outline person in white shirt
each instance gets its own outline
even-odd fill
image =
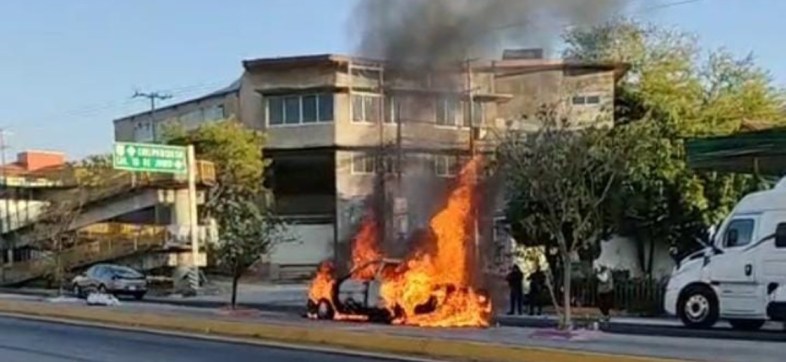
[[[614,295],[613,297],[614,285],[613,276],[611,271],[606,265],[600,265],[598,268],[596,273],[598,281],[598,306],[603,316],[603,320],[607,322],[610,320],[610,311],[613,307]]]

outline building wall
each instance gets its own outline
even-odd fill
[[[148,112],[119,119],[114,121],[115,140],[122,142],[152,142],[154,134],[159,139],[165,135],[168,126],[178,124],[188,130],[194,129],[206,122],[236,117],[239,113],[240,105],[237,93],[229,93],[223,95],[195,100],[167,107],[163,107],[154,113],[154,117]],[[221,112],[218,107],[224,108]]]
[[[613,121],[612,117],[615,84],[614,75],[611,71],[545,70],[498,77],[496,81],[497,92],[510,94],[514,97],[509,101],[499,105],[499,117],[509,120],[521,120],[522,126],[528,129],[536,129],[540,124],[538,113],[542,106],[555,107],[559,113],[578,123],[577,126],[590,122],[600,120],[611,125]],[[573,104],[573,97],[587,97],[598,96],[600,101],[596,104]]]
[[[638,260],[636,241],[629,238],[615,236],[609,240],[601,243],[601,254],[595,262],[596,265],[605,265],[614,270],[625,270],[630,272],[630,276],[635,278],[644,276],[643,269]],[[668,247],[662,243],[656,245],[653,261],[653,277],[657,279],[669,276],[675,264],[668,251]]]
[[[331,67],[321,67],[300,68],[284,70],[278,69],[246,71],[243,77],[243,83],[240,94],[240,101],[242,105],[241,118],[246,124],[254,128],[265,130],[267,135],[267,147],[277,149],[287,149],[326,146],[332,145],[334,141],[334,122],[309,124],[268,126],[267,117],[267,98],[283,95],[301,95],[305,93],[317,93],[319,89],[329,89],[335,85],[335,71]],[[334,115],[334,121],[338,115]]]

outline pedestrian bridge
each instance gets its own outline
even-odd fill
[[[187,185],[185,176],[166,174],[134,173],[112,170],[93,186],[43,190],[41,199],[24,207],[15,208],[16,213],[5,215],[7,219],[1,231],[4,239],[9,240],[5,252],[10,256],[0,270],[0,285],[17,285],[46,276],[59,269],[70,270],[101,262],[117,261],[134,262],[146,269],[190,263],[190,221]],[[197,204],[205,203],[205,188],[215,183],[215,174],[212,162],[198,161],[197,188]],[[201,244],[216,238],[214,230],[203,223],[197,227]],[[61,245],[51,240],[56,233],[67,235]],[[54,250],[57,244],[61,250]]]

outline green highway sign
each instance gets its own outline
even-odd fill
[[[183,174],[188,172],[187,147],[139,143],[130,143],[118,142],[114,144],[113,159],[113,168],[118,169],[132,171],[150,172],[171,173]]]

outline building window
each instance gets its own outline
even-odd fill
[[[397,174],[401,168],[401,166],[399,163],[398,155],[388,155],[383,158],[383,165],[382,165],[384,169],[387,174]],[[402,164],[403,162],[403,154],[402,156]]]
[[[301,101],[302,97],[298,96],[289,96],[284,98],[284,124],[293,125],[301,123]]]
[[[225,118],[224,107],[223,105],[218,105],[216,106],[209,107],[204,110],[204,121],[209,122],[221,120]]]
[[[271,97],[267,99],[267,108],[268,124],[269,126],[282,125],[284,122],[284,116],[283,99],[280,97]]]
[[[373,156],[363,153],[356,153],[352,155],[351,164],[351,172],[354,174],[372,174],[376,171],[375,159]]]
[[[600,96],[596,95],[582,95],[578,96],[573,96],[570,102],[574,105],[581,106],[589,106],[596,105],[600,104]]]
[[[385,106],[385,116],[383,122],[387,124],[397,124],[401,120],[399,119],[400,111],[399,104],[396,98],[390,96],[386,97]]]
[[[318,99],[316,95],[311,95],[302,97],[302,123],[316,123],[318,120]]]
[[[353,94],[351,103],[352,111],[352,121],[356,123],[377,123],[381,115],[381,97],[377,95]]]
[[[460,173],[463,166],[467,164],[470,158],[466,156],[446,155],[434,155],[434,166],[436,175],[442,177],[454,177]]]
[[[311,124],[319,122],[329,122],[333,121],[333,94],[311,94],[309,95],[281,96],[276,96],[266,97],[267,113],[267,122],[268,126]]]
[[[321,122],[332,122],[334,119],[334,99],[333,94],[319,94],[318,97],[318,120]]]
[[[453,97],[442,97],[437,100],[436,114],[436,124],[440,126],[460,126],[462,121],[460,120],[461,112],[461,106],[462,102]]]
[[[435,155],[434,158],[434,162],[435,172],[437,176],[444,177],[454,177],[458,172],[458,160],[456,156],[446,155]]]

